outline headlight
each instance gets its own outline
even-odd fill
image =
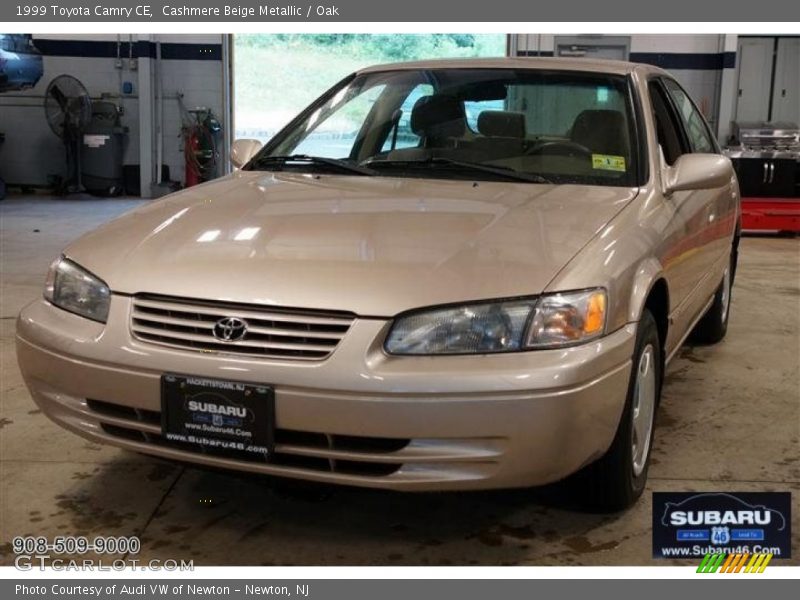
[[[474,304],[421,311],[402,316],[396,320],[385,342],[386,351],[391,354],[409,355],[498,353],[540,348],[551,348],[585,342],[604,334],[606,313],[606,293],[601,289],[555,294],[534,298]]]
[[[107,285],[96,277],[76,264],[67,259],[60,257],[51,264],[47,277],[45,286],[44,297],[53,304],[65,310],[93,320],[105,323],[108,316],[110,300],[110,291]]]

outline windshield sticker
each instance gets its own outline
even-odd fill
[[[597,169],[624,172],[626,169],[625,158],[621,156],[608,155],[602,154],[592,154],[592,165],[593,169]]]

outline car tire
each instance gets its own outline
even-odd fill
[[[716,291],[711,305],[707,312],[696,325],[691,335],[691,341],[700,344],[714,344],[720,342],[726,335],[730,310],[730,304],[735,266],[733,253],[724,272],[722,280]]]
[[[659,403],[663,373],[662,348],[655,319],[649,310],[645,309],[638,325],[630,379],[624,409],[613,442],[604,456],[578,473],[576,477],[579,488],[580,500],[587,509],[604,512],[615,512],[630,507],[638,500],[645,488],[655,428],[655,414]]]

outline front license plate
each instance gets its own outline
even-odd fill
[[[218,450],[241,452],[243,458],[259,456],[270,457],[274,447],[274,389],[268,386],[188,376],[166,374],[161,377],[162,435],[168,440],[193,446],[197,449]]]

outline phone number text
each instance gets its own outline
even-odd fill
[[[141,547],[140,538],[133,536],[98,536],[90,538],[83,536],[56,536],[51,542],[48,538],[41,536],[19,536],[12,539],[12,551],[16,554],[46,554],[44,553],[79,555],[92,552],[98,554],[118,554],[122,553],[137,554]]]

